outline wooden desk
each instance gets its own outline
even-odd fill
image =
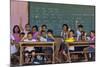
[[[37,47],[51,47],[53,51],[52,57],[53,59],[52,58],[52,63],[54,63],[55,62],[54,57],[54,50],[55,42],[22,42],[18,43],[20,44],[20,65],[23,65],[23,57],[22,53],[23,51],[23,47],[29,46],[27,47],[34,47],[32,46]]]
[[[89,47],[89,45],[95,45],[95,42],[91,42],[85,41],[87,42],[70,42],[65,44],[69,47],[72,46],[76,47],[77,46],[85,46]],[[72,52],[69,51],[69,48],[68,50],[68,57],[70,60],[71,61],[70,53]],[[75,52],[77,51],[71,53],[84,53],[82,52],[84,51],[81,51]]]

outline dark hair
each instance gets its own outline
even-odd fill
[[[38,31],[38,26],[36,25],[31,28],[36,28],[36,31]]]
[[[68,29],[69,28],[67,24],[63,24],[62,27],[62,29],[65,25],[66,27],[67,31]]]
[[[81,25],[78,25],[78,28],[83,28],[83,25],[79,24]]]
[[[26,24],[25,27],[28,25],[30,24]]]
[[[46,32],[47,31],[41,30],[41,34],[42,32]]]
[[[33,36],[32,32],[28,32],[27,34],[29,35],[30,34]]]
[[[25,35],[25,33],[23,32],[19,33],[22,35]]]
[[[95,33],[95,31],[93,30],[90,31],[93,33]]]
[[[18,32],[17,33],[20,33],[20,29],[18,25],[14,25],[13,29],[13,33],[16,33],[15,30],[16,26],[18,28]]]
[[[41,28],[46,27],[47,29],[47,26],[45,25],[40,26],[43,27]]]
[[[74,30],[70,30],[70,33],[71,31],[74,35]]]
[[[49,29],[48,29],[47,33],[49,33],[49,32],[53,34],[53,30]]]

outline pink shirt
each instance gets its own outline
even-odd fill
[[[39,33],[40,32],[33,32],[33,39],[37,39],[37,37]]]
[[[90,37],[90,42],[95,42],[95,35],[94,37]],[[95,45],[90,45],[90,47],[95,48]]]
[[[16,43],[20,42],[21,39],[20,38],[18,33],[14,33],[16,34],[13,34],[13,36],[15,40]]]

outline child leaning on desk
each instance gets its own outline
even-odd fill
[[[54,36],[53,35],[53,30],[50,29],[49,28],[47,32],[43,31],[41,32],[40,41],[43,42],[54,42],[55,40]],[[43,49],[43,51],[48,51],[46,52],[52,53],[52,48],[51,48],[47,47],[49,48]]]
[[[53,30],[49,29],[48,28],[47,32],[44,30],[41,31],[41,35],[39,37],[39,41],[42,42],[54,42],[55,40],[54,36],[53,35]],[[42,51],[47,54],[48,54],[52,54],[53,52],[52,48],[50,47],[48,47],[44,48],[46,47],[42,48]],[[50,57],[48,56],[43,57],[47,60],[50,60],[51,58],[51,55],[50,56]]]
[[[26,64],[30,62],[32,62],[33,58],[34,60],[35,54],[35,48],[33,47],[25,47],[25,53],[24,51],[25,55],[25,62]],[[27,34],[27,38],[22,41],[29,42],[36,42],[38,40],[34,39],[33,38],[33,33],[32,32],[28,32]]]

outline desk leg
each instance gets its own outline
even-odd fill
[[[69,48],[69,44],[67,42],[68,50],[68,62],[71,62],[71,58]]]
[[[20,43],[20,65],[22,65],[22,53],[23,49]]]
[[[52,47],[53,51],[52,60],[52,63],[55,63],[55,57],[54,50],[55,46],[54,48],[54,42]]]

